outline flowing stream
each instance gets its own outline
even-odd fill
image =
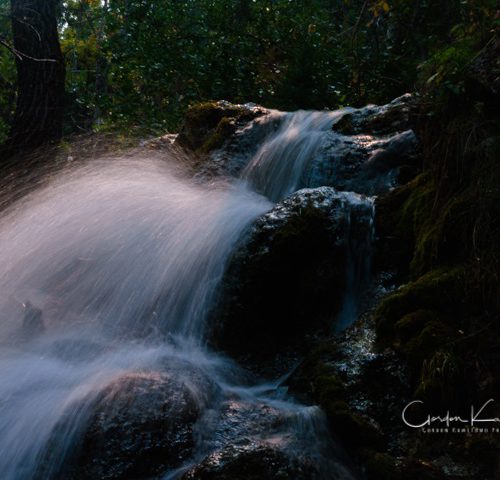
[[[291,401],[280,381],[257,381],[230,360],[211,351],[205,344],[208,312],[232,250],[252,221],[273,207],[273,203],[301,187],[300,178],[317,149],[323,132],[330,128],[335,114],[300,112],[289,116],[279,131],[269,137],[248,164],[240,180],[222,180],[206,185],[195,184],[163,160],[138,156],[94,161],[64,170],[37,189],[8,207],[0,220],[0,479],[7,480],[70,478],[60,472],[82,436],[99,393],[117,379],[134,372],[160,372],[167,358],[202,372],[218,389],[217,408],[200,400],[208,413],[199,417],[194,452],[181,466],[154,478],[180,478],[186,469],[214,450],[243,440],[282,446],[323,464],[323,478],[356,478],[348,466],[336,457],[321,410]],[[258,428],[271,414],[284,420],[278,426]],[[187,382],[192,375],[190,368],[179,367],[178,375]],[[232,421],[223,413],[232,410]]]

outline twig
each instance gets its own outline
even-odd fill
[[[354,51],[354,44],[361,21],[365,11],[368,4],[368,0],[365,0],[361,9],[360,13],[356,22],[353,28],[353,32],[351,38],[351,49],[353,53]]]
[[[6,41],[2,39],[0,39],[0,45],[2,45],[10,51],[17,58],[22,61],[26,58],[27,59],[37,62],[52,62],[56,63],[57,61],[58,60],[47,58],[36,58],[22,52],[18,50]]]

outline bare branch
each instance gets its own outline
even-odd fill
[[[38,62],[57,62],[57,60],[48,58],[36,58],[26,54],[18,50],[13,46],[10,44],[5,40],[0,38],[0,45],[4,46],[6,48],[17,58],[22,61],[22,60],[27,59]]]

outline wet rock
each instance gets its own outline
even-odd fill
[[[265,114],[266,110],[254,104],[236,105],[223,100],[216,102],[207,102],[195,105],[189,108],[185,116],[183,125],[178,135],[175,140],[176,144],[192,151],[196,151],[200,153],[207,153],[221,147],[230,136],[235,132],[237,128],[261,115]]]
[[[494,477],[498,467],[498,443],[494,436],[463,436],[454,434],[424,435],[417,429],[406,428],[401,419],[401,412],[405,405],[416,398],[425,399],[426,408],[418,415],[419,420],[431,410],[444,413],[449,409],[458,413],[457,406],[451,400],[454,396],[463,407],[463,389],[453,390],[453,383],[458,379],[462,385],[468,381],[456,369],[457,359],[450,358],[450,352],[439,351],[434,354],[423,371],[419,390],[414,393],[410,370],[404,366],[400,355],[390,348],[381,350],[377,347],[373,315],[369,312],[343,333],[323,342],[317,349],[308,354],[300,367],[295,371],[287,382],[292,392],[304,401],[308,399],[321,405],[328,417],[332,433],[359,462],[367,480],[438,479],[452,480],[463,479],[485,480]],[[441,395],[447,388],[451,388],[447,402],[438,407],[433,395]],[[429,312],[421,311],[417,323],[428,317]]]
[[[193,427],[211,398],[216,392],[216,387],[202,374],[189,365],[182,362],[175,362],[171,372],[141,372],[125,374],[106,386],[94,402],[87,419],[83,440],[72,462],[63,473],[64,478],[87,479],[115,479],[146,478],[179,466],[191,455],[194,444],[193,435]],[[49,466],[56,463],[48,461]]]
[[[403,166],[413,169],[418,160],[418,143],[413,130],[407,130],[384,138],[380,138],[369,135],[346,136],[342,135],[333,135],[324,146],[323,153],[313,158],[305,178],[305,184],[310,187],[314,187],[322,185],[331,186],[339,190],[346,190],[368,195],[379,195],[388,191],[398,183],[398,169]]]
[[[175,143],[200,155],[194,166],[196,177],[206,180],[215,176],[245,176],[246,167],[257,162],[261,171],[274,171],[274,177],[279,169],[276,164],[287,160],[292,175],[299,178],[288,179],[294,188],[285,190],[285,194],[298,189],[326,186],[367,195],[376,195],[386,192],[402,181],[408,181],[420,172],[419,152],[417,139],[411,127],[410,114],[413,103],[411,95],[405,95],[384,106],[370,106],[360,109],[345,109],[333,112],[283,112],[268,110],[253,104],[235,105],[222,101],[195,105],[187,112],[184,125]],[[273,201],[283,197],[271,195]]]
[[[383,106],[369,105],[363,108],[357,109],[347,113],[343,116],[334,124],[333,129],[345,135],[355,135],[360,133],[382,135],[390,134],[410,129],[410,118],[411,110],[415,101],[414,95],[410,94],[406,94]]]
[[[182,476],[182,480],[289,480],[316,480],[324,479],[311,459],[292,459],[282,451],[268,446],[263,446],[253,449],[244,449],[232,447],[228,447],[221,451],[218,451],[204,459],[201,464],[193,468]],[[332,475],[326,478],[340,478]]]
[[[364,197],[346,192],[337,192],[331,188],[322,188],[300,190],[278,204],[254,223],[244,242],[235,252],[226,271],[218,304],[212,316],[215,327],[212,337],[218,347],[232,353],[253,353],[263,357],[273,355],[281,349],[303,344],[306,334],[328,329],[342,302],[346,279],[346,272],[349,246],[355,243],[361,245],[371,243],[372,203]]]
[[[392,373],[389,366],[393,363],[389,356],[374,354],[374,331],[372,323],[366,319],[362,322],[358,322],[340,336],[325,342],[306,356],[302,364],[287,381],[292,392],[304,401],[317,402],[325,411],[332,433],[347,447],[352,450],[363,448],[379,448],[386,444],[387,439],[383,428],[384,424],[378,416],[379,411],[376,405],[379,402],[386,405],[404,390],[404,383],[398,377],[397,368]],[[388,384],[393,391],[384,391]]]

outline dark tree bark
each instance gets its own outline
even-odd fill
[[[58,0],[11,0],[12,25],[14,53],[16,57],[17,79],[17,105],[9,138],[3,149],[3,157],[19,152],[33,149],[45,144],[57,142],[62,136],[65,69],[57,32],[57,16]]]

